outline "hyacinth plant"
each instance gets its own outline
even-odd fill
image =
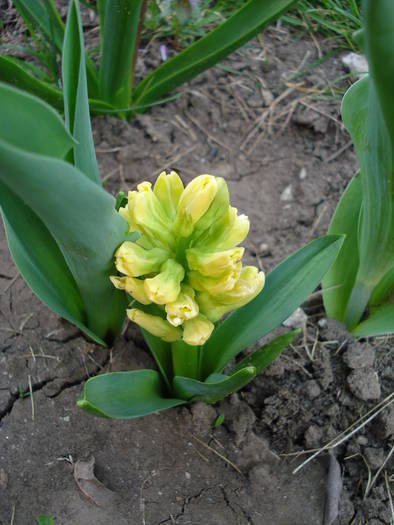
[[[233,362],[241,352],[280,325],[314,290],[335,259],[342,243],[342,236],[329,235],[316,239],[291,255],[266,276],[254,267],[242,266],[243,248],[238,247],[248,233],[249,220],[231,207],[226,182],[222,179],[207,175],[198,176],[185,188],[176,173],[161,174],[153,187],[144,181],[127,198],[120,194],[117,200],[103,189],[96,160],[90,124],[82,30],[78,4],[72,0],[66,25],[62,64],[65,120],[41,99],[0,82],[0,113],[7,125],[0,127],[0,207],[11,254],[22,276],[34,292],[49,308],[81,329],[87,337],[99,344],[108,345],[120,334],[126,314],[140,326],[158,369],[107,373],[87,380],[78,405],[89,412],[104,417],[130,419],[196,400],[213,402],[243,387],[268,365],[295,337],[297,330],[277,337],[240,360]]]
[[[135,71],[142,27],[147,7],[148,0],[98,0],[96,11],[99,19],[100,45],[98,56],[92,58],[91,52],[84,57],[88,87],[90,110],[96,114],[114,114],[125,118],[163,101],[167,93],[187,82],[203,71],[213,66],[233,51],[242,46],[275,20],[293,4],[296,0],[249,0],[245,5],[212,31],[179,53],[167,60],[136,84]],[[31,48],[34,59],[34,65],[13,56],[0,55],[0,81],[6,82],[38,96],[59,110],[63,110],[63,95],[60,86],[64,79],[59,73],[59,64],[64,45],[70,45],[64,40],[65,26],[53,0],[14,0],[14,5],[25,24],[33,44]]]
[[[364,3],[365,27],[359,38],[368,60],[370,73],[352,85],[345,95],[342,104],[342,117],[354,143],[360,167],[359,173],[351,180],[340,201],[331,222],[329,233],[347,235],[337,260],[323,280],[325,309],[328,315],[344,323],[355,336],[368,336],[390,334],[394,333],[394,104],[392,92],[394,84],[394,3],[390,0],[375,1],[369,0]]]

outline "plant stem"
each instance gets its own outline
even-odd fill
[[[200,346],[191,346],[182,341],[173,342],[171,347],[172,351],[172,359],[174,376],[180,376],[195,379],[199,379],[199,362]]]

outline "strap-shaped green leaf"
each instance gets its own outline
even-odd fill
[[[215,372],[221,371],[229,361],[248,346],[267,334],[287,318],[308,296],[317,286],[335,259],[343,242],[343,237],[335,235],[329,235],[318,238],[294,253],[281,263],[267,276],[265,286],[258,296],[252,301],[232,314],[216,328],[212,335],[203,348],[203,377]]]
[[[237,391],[250,382],[256,376],[256,369],[251,365],[236,372],[230,376],[216,375],[205,382],[200,381],[186,377],[176,376],[173,379],[173,386],[175,394],[181,398],[190,401],[201,401],[213,403],[222,399],[228,395]]]
[[[114,274],[113,253],[126,236],[127,224],[115,210],[115,199],[71,165],[63,161],[26,152],[0,140],[0,181],[28,208],[44,223],[58,246],[75,281],[84,305],[87,327],[101,339],[110,340],[118,334],[123,321],[126,304],[125,295],[113,287],[109,280],[109,275]],[[112,314],[114,308],[123,312],[114,318]],[[45,266],[37,269],[45,273]],[[39,297],[41,291],[35,290]],[[20,235],[26,234],[21,230]],[[23,239],[28,242],[27,236]],[[0,198],[5,198],[1,193]]]
[[[183,51],[160,66],[138,84],[133,94],[133,102],[140,104],[153,103],[171,90],[183,84],[218,62],[235,50],[240,47],[277,18],[293,4],[295,0],[251,0],[225,22],[206,36],[202,38]]]
[[[101,181],[95,153],[90,119],[83,37],[82,26],[78,4],[77,0],[71,0],[69,7],[63,47],[62,71],[65,118],[66,124],[76,141],[73,148],[73,164],[93,181],[101,186]]]
[[[53,519],[50,516],[46,515],[39,515],[41,516],[37,516],[36,519],[37,525],[54,525]]]
[[[36,215],[12,192],[0,181],[0,194],[1,210],[10,252],[20,272],[30,287],[46,305],[54,311],[86,332],[84,322],[85,312],[78,288],[60,250],[49,231]]]
[[[302,330],[298,328],[287,333],[276,337],[265,345],[257,350],[249,354],[230,370],[232,374],[248,366],[253,366],[256,370],[256,375],[261,373],[266,368],[278,357],[283,350],[287,348],[296,336],[300,334]]]
[[[26,72],[22,62],[13,57],[0,56],[0,81],[5,82],[10,85],[24,90],[32,94],[37,96],[48,103],[53,107],[63,112],[64,106],[63,95],[62,91],[45,82],[40,80]],[[89,104],[92,114],[97,115],[105,113],[114,113],[115,108],[103,101],[94,99],[89,99]],[[88,74],[88,81],[92,75]]]
[[[53,110],[50,106],[27,93],[0,82],[0,105],[1,115],[0,138],[12,144],[25,150],[57,158],[63,158],[74,144],[73,138],[66,129],[63,122],[58,113]]]
[[[126,108],[130,105],[132,76],[131,75],[133,59],[136,48],[139,22],[143,0],[107,0],[99,2],[99,10],[101,34],[101,61],[99,73],[100,93],[103,100],[118,108]]]
[[[56,8],[52,0],[36,1],[38,0],[14,0],[14,5],[20,15],[31,32],[32,36],[36,38],[36,33],[51,46],[54,46],[60,53],[62,46],[64,31],[64,25]]]
[[[384,303],[390,302],[394,302],[394,265],[383,277],[373,291],[369,303],[370,306],[378,306]]]
[[[370,68],[370,74],[368,90],[368,107],[367,118],[358,116],[359,106],[365,106],[365,100],[361,99],[359,90],[351,88],[344,100],[342,113],[345,124],[355,145],[362,175],[362,190],[363,194],[362,219],[359,232],[359,267],[353,290],[348,303],[345,320],[348,327],[355,327],[362,317],[373,290],[394,263],[394,164],[393,160],[394,134],[394,103],[392,95],[392,88],[394,80],[394,4],[389,0],[382,0],[377,9],[375,1],[367,0],[365,4],[365,47]]]
[[[138,370],[134,371],[116,372],[100,375],[90,379],[86,383],[77,406],[94,415],[114,419],[133,419],[184,404],[185,400],[164,398],[163,385],[159,372],[152,370]]]
[[[59,110],[63,110],[63,96],[61,91],[53,87],[49,84],[38,79],[27,73],[23,68],[18,61],[11,57],[0,56],[0,80],[9,84],[27,91],[32,94],[37,96],[48,103],[55,108]]]
[[[394,334],[394,304],[388,304],[372,309],[366,320],[358,324],[351,332],[355,337],[366,337],[383,335]]]
[[[322,281],[322,285],[324,290],[323,296],[324,306],[328,317],[335,319],[339,321],[344,321],[347,306],[353,287],[356,277],[359,263],[358,248],[358,240],[360,213],[362,202],[362,197],[361,174],[357,174],[351,181],[342,196],[338,204],[331,222],[328,233],[331,234],[345,234],[346,236],[341,249],[334,263],[324,277]]]

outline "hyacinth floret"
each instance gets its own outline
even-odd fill
[[[125,241],[115,252],[115,267],[122,275],[110,277],[114,286],[127,292],[139,305],[127,310],[128,317],[150,333],[168,342],[183,341],[192,346],[201,346],[209,338],[216,323],[227,313],[249,303],[264,287],[264,273],[253,266],[242,266],[243,248],[238,246],[247,236],[249,229],[249,221],[246,215],[239,215],[237,209],[230,206],[227,184],[223,178],[209,175],[201,175],[193,179],[185,188],[178,174],[173,171],[168,174],[161,172],[153,188],[150,182],[139,183],[136,191],[129,191],[127,205],[119,210],[120,215],[129,223],[129,232],[137,232],[141,235],[136,242]],[[154,313],[148,310],[153,304],[156,308]]]

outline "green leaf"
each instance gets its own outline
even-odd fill
[[[343,242],[343,237],[335,235],[327,235],[313,241],[294,253],[281,263],[267,276],[265,286],[258,296],[252,301],[232,314],[217,327],[203,348],[203,376],[222,370],[228,362],[240,352],[278,326],[300,305],[317,286],[335,259]]]
[[[386,302],[394,301],[394,265],[383,277],[373,291],[369,303],[370,306],[378,306]]]
[[[336,260],[324,277],[322,281],[324,306],[328,317],[338,320],[343,322],[347,306],[353,287],[356,277],[359,263],[358,250],[358,236],[360,212],[362,201],[361,173],[351,179],[351,181],[342,196],[338,204],[331,222],[328,233],[331,234],[346,234],[344,242]]]
[[[228,395],[237,391],[243,387],[253,379],[256,374],[256,370],[253,366],[249,366],[238,371],[230,376],[215,376],[211,383],[210,377],[204,382],[186,377],[176,376],[173,379],[173,386],[175,394],[181,398],[190,401],[203,401],[209,403],[213,403],[222,399]]]
[[[64,25],[56,8],[52,0],[46,0],[39,2],[36,0],[14,0],[13,2],[20,16],[22,17],[34,38],[34,33],[38,33],[44,40],[52,46],[52,44],[59,53],[61,51],[64,33]]]
[[[366,308],[372,292],[393,264],[394,256],[394,167],[393,158],[394,136],[394,103],[392,95],[392,87],[394,80],[394,61],[393,57],[394,35],[394,7],[392,1],[382,0],[376,10],[376,3],[369,0],[365,2],[365,47],[370,68],[370,74],[368,90],[368,109],[366,119],[364,109],[360,118],[358,114],[359,108],[365,106],[365,93],[357,89],[350,89],[343,102],[343,119],[355,145],[362,175],[363,204],[359,235],[359,255],[360,263],[356,279],[345,316],[345,322],[348,327],[355,327],[360,320]],[[364,79],[365,84],[369,81]]]
[[[58,246],[76,283],[83,302],[86,315],[86,326],[99,338],[109,341],[120,332],[126,306],[126,294],[114,289],[108,278],[114,272],[113,253],[126,236],[127,224],[115,210],[115,199],[71,165],[63,161],[26,152],[0,140],[0,181],[22,202],[22,206],[34,213],[47,228]],[[27,229],[17,232],[28,243]],[[120,313],[114,318],[111,313],[115,310]],[[36,295],[41,296],[41,289],[35,289]],[[45,266],[37,269],[45,274]],[[1,194],[0,199],[5,200],[5,195]],[[27,214],[25,221],[29,220]]]
[[[26,67],[21,64],[18,60],[13,57],[0,56],[0,80],[37,96],[48,103],[56,109],[63,111],[64,107],[63,95],[62,91],[43,81],[39,80],[25,71]],[[89,104],[92,114],[98,115],[115,112],[114,107],[102,101],[94,99],[89,99]]]
[[[36,519],[38,525],[54,525],[53,519],[49,516],[47,515],[39,515],[41,516],[37,516]]]
[[[7,124],[0,127],[0,139],[4,140],[17,147],[21,147],[27,151],[38,153],[53,157],[64,157],[74,143],[72,136],[68,133],[60,116],[48,105],[29,94],[17,89],[13,88],[6,84],[0,83],[0,104],[2,120]]]
[[[366,337],[383,335],[394,334],[394,304],[387,304],[389,305],[384,305],[371,310],[366,320],[358,324],[351,332],[355,337]]]
[[[90,379],[85,383],[83,392],[80,399],[77,403],[78,407],[94,415],[114,419],[133,419],[184,404],[185,400],[164,398],[163,387],[159,372],[152,370],[135,370],[137,371],[116,372],[100,375]]]
[[[107,0],[99,2],[99,10],[101,34],[101,61],[99,73],[100,93],[103,100],[118,108],[129,107],[131,95],[133,56],[137,51],[136,46],[139,22],[143,0]]]
[[[295,0],[250,0],[247,4],[236,12],[226,21],[206,36],[202,38],[183,51],[161,65],[136,86],[133,96],[133,101],[139,104],[144,104],[154,102],[171,90],[185,83],[218,62],[248,41],[276,19],[293,4]]]
[[[63,49],[62,71],[65,115],[66,124],[76,141],[73,150],[73,164],[93,181],[101,186],[101,181],[95,153],[93,138],[90,120],[87,85],[84,48],[82,26],[78,4],[75,0],[71,0],[68,13]]]
[[[49,84],[38,79],[27,73],[15,59],[0,55],[0,80],[19,88],[23,89],[47,102],[56,109],[63,110],[63,95],[61,91],[53,87]]]
[[[0,181],[0,199],[1,211],[10,252],[15,263],[22,276],[30,287],[47,306],[61,316],[77,326],[100,345],[105,343],[85,326],[85,312],[78,288],[61,252],[51,234],[39,218],[12,192]]]
[[[256,370],[256,375],[262,372],[266,368],[279,356],[282,351],[288,347],[295,337],[301,333],[302,329],[295,329],[285,334],[278,336],[262,347],[248,355],[238,363],[236,366],[231,369],[232,374],[248,366],[253,366]]]

